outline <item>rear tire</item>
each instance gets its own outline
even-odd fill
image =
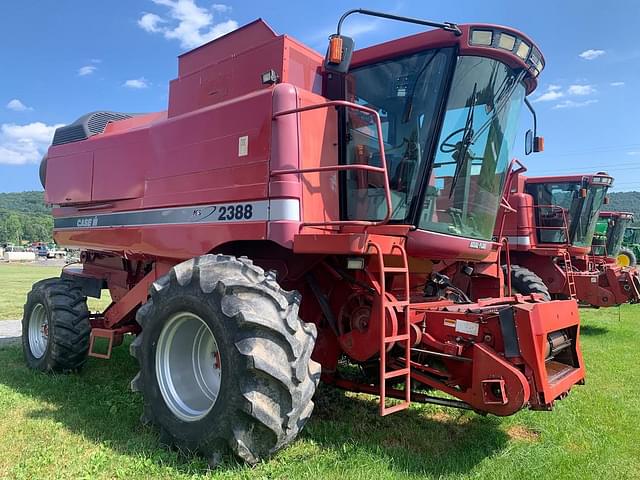
[[[617,259],[617,265],[624,267],[632,267],[637,265],[637,259],[635,253],[630,249],[622,247],[619,252]]]
[[[534,294],[534,293],[542,295],[546,301],[551,301],[551,296],[547,287],[539,276],[528,269],[517,265],[511,265],[511,285],[515,293],[526,295]],[[503,265],[503,271],[506,278],[507,273],[507,267]]]
[[[27,296],[22,323],[22,343],[26,364],[33,369],[49,372],[68,372],[80,370],[87,360],[91,327],[89,321],[89,313],[84,295],[81,287],[70,279],[53,278],[36,282]]]
[[[247,259],[221,255],[206,255],[179,264],[152,285],[148,302],[139,309],[136,318],[144,330],[131,345],[131,354],[139,361],[140,371],[132,381],[132,390],[142,392],[144,399],[143,422],[157,424],[163,444],[204,455],[213,465],[229,449],[244,462],[254,464],[271,455],[294,440],[313,411],[312,397],[320,378],[320,365],[311,359],[317,333],[314,325],[304,323],[298,317],[299,293],[283,291],[273,278]],[[192,353],[185,362],[183,351]]]

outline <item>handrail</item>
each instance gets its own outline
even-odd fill
[[[383,176],[384,188],[387,211],[385,217],[379,221],[351,220],[346,220],[315,222],[302,222],[300,226],[378,226],[387,224],[391,217],[393,209],[391,198],[391,194],[385,153],[381,120],[378,112],[368,107],[351,102],[340,100],[334,100],[278,112],[273,115],[274,120],[282,116],[323,108],[342,106],[367,113],[373,116],[375,120],[380,154],[381,167],[377,167],[370,165],[362,165],[358,164],[350,165],[334,165],[297,169],[289,169],[275,170],[271,172],[271,176],[277,176],[291,174],[300,174],[318,172],[356,170],[380,172]]]
[[[545,226],[539,225],[537,221],[535,221],[535,230],[537,231],[552,230],[564,232],[565,242],[544,242],[540,241],[540,243],[551,243],[564,246],[568,248],[572,245],[570,236],[569,225],[567,219],[567,209],[558,205],[533,205],[529,206],[525,206],[524,208],[532,208],[533,210],[546,208],[549,209],[556,209],[556,211],[560,211],[562,215],[562,225],[556,226]]]
[[[514,157],[511,161],[507,170],[507,176],[500,199],[500,203],[499,207],[504,210],[500,218],[500,227],[498,233],[497,238],[503,238],[504,227],[506,219],[506,215],[509,213],[515,213],[516,209],[513,208],[508,201],[508,199],[513,181],[516,175],[527,171],[527,167],[518,160]],[[516,169],[514,171],[513,166],[516,164],[520,166]]]
[[[507,285],[507,296],[510,297],[512,296],[511,266],[508,237],[502,237],[500,241],[500,251],[504,246],[505,250],[506,269]],[[501,268],[500,261],[501,257],[499,253],[497,256],[498,268]]]

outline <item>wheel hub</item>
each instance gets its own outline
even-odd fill
[[[48,322],[46,310],[43,304],[38,303],[33,308],[30,315],[28,325],[28,340],[31,353],[37,359],[42,358],[46,351],[48,343]]]
[[[201,419],[211,411],[219,395],[222,369],[220,354],[216,340],[209,326],[198,316],[190,312],[180,312],[170,317],[163,327],[158,340],[155,363],[157,381],[164,400],[171,412],[183,421],[192,422]]]

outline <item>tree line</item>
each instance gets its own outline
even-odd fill
[[[38,191],[28,191],[16,193],[0,193],[0,244],[15,244],[39,242],[52,242],[53,219],[50,212],[50,208],[44,203],[44,192]]]
[[[51,215],[35,214],[28,214],[6,211],[0,211],[0,245],[7,244],[12,244],[19,245],[25,242],[29,243],[38,242],[52,242],[53,219]]]

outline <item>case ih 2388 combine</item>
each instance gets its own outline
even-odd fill
[[[55,238],[59,244],[83,248],[80,265],[66,269],[61,277],[35,283],[24,309],[24,348],[29,366],[50,372],[80,369],[88,355],[108,357],[125,333],[137,335],[129,348],[141,367],[131,386],[145,397],[143,420],[158,425],[167,442],[211,456],[229,448],[245,462],[255,463],[292,441],[313,412],[312,397],[320,378],[343,388],[379,394],[381,415],[406,409],[410,401],[430,402],[506,416],[526,407],[547,410],[585,377],[579,346],[579,320],[575,301],[542,302],[536,296],[483,299],[475,303],[443,273],[466,273],[471,288],[480,273],[500,279],[499,242],[491,242],[520,112],[544,65],[540,50],[522,33],[502,26],[442,24],[358,11],[435,27],[429,31],[353,52],[353,41],[339,34],[343,18],[324,58],[288,36],[278,36],[260,19],[180,57],[178,78],[170,83],[168,111],[136,116],[106,112],[92,113],[57,131],[43,168],[47,201],[55,206]],[[97,296],[107,287],[114,302],[101,314],[88,314],[85,296]],[[359,382],[340,374],[341,358],[362,366],[370,378]],[[99,352],[94,343],[99,337],[109,341],[108,351]],[[425,387],[446,392],[451,398],[428,396]]]
[[[598,307],[619,305],[628,302],[635,303],[640,300],[640,281],[636,269],[624,269],[600,256],[590,253],[600,209],[614,178],[601,172],[593,175],[573,175],[549,177],[527,177],[517,174],[513,178],[513,184],[510,190],[509,204],[516,211],[506,214],[504,228],[510,246],[511,272],[511,282],[520,293],[540,293],[549,298],[576,298],[583,303]],[[621,221],[620,235],[625,231]]]

